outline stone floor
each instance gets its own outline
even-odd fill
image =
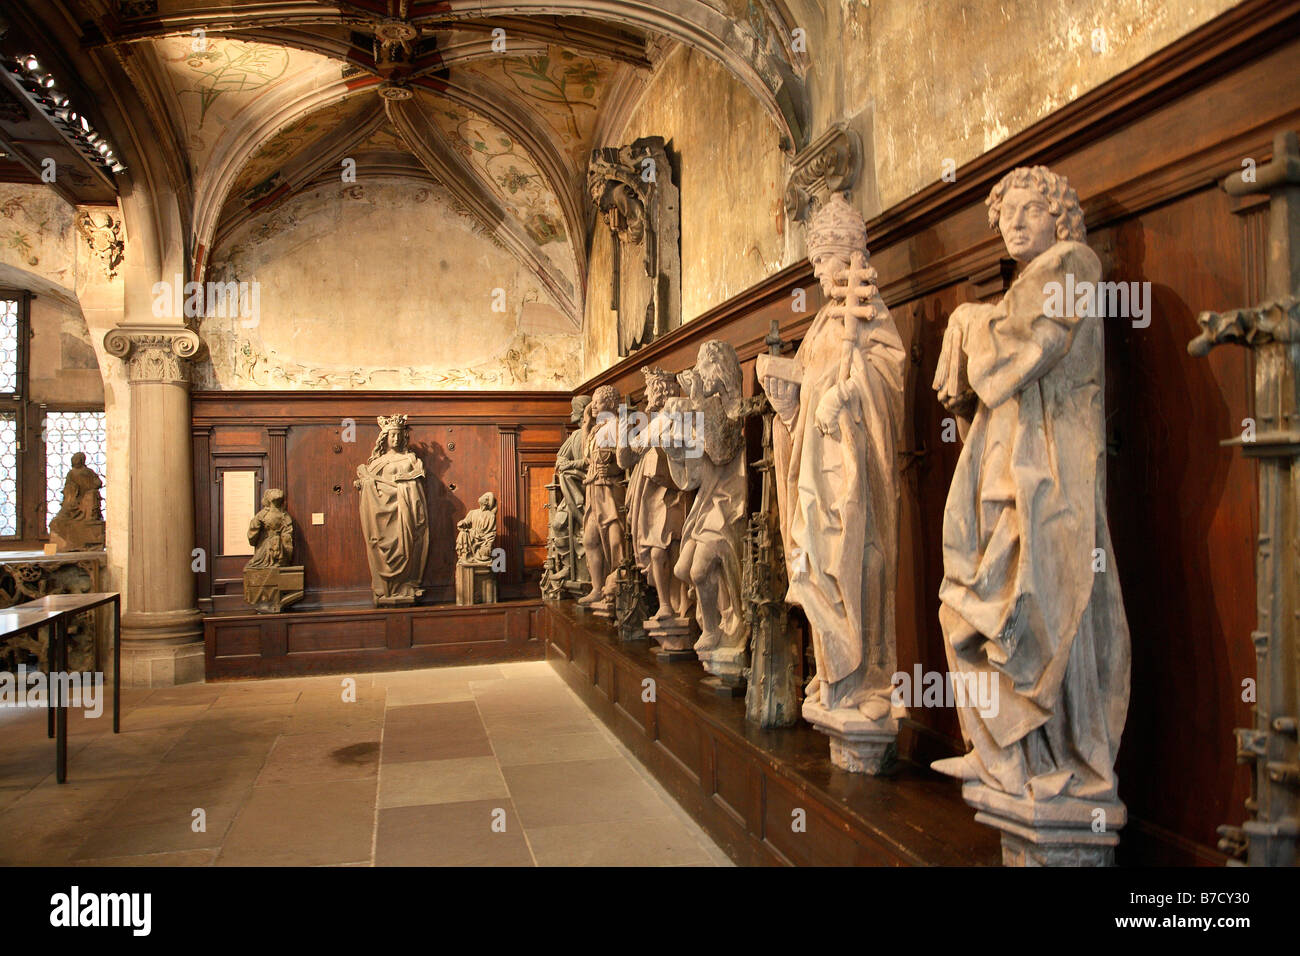
[[[94,720],[70,710],[68,783],[54,783],[54,742],[47,738],[44,710],[0,707],[0,865],[594,865],[681,866],[731,865],[719,850],[543,662],[358,675],[354,702],[343,701],[343,676],[198,685],[123,691],[122,734],[111,734],[111,710]]]

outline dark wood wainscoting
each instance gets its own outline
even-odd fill
[[[705,673],[698,662],[658,663],[646,642],[620,643],[606,625],[569,602],[546,602],[541,623],[549,663],[725,851],[741,865],[1001,865],[999,834],[976,823],[953,781],[903,760],[889,777],[870,777],[834,769],[828,760],[828,739],[803,723],[789,730],[763,731],[744,722],[744,699],[720,698],[699,684]]]
[[[254,472],[258,496],[268,487],[283,487],[296,528],[294,562],[305,566],[306,594],[294,611],[371,604],[370,579],[354,481],[357,466],[366,462],[378,433],[377,416],[401,412],[408,414],[411,447],[425,467],[430,536],[424,582],[430,604],[454,601],[455,525],[487,490],[499,497],[498,546],[506,550],[506,570],[498,579],[502,600],[537,598],[546,537],[545,487],[556,452],[566,435],[571,396],[554,392],[428,392],[252,391],[248,392],[195,392],[192,401],[197,545],[207,554],[207,569],[199,573],[198,600],[202,611],[237,614],[248,609],[242,597],[243,537],[238,522],[225,534],[222,486],[230,472]]]
[[[1254,549],[1258,523],[1254,463],[1218,443],[1241,432],[1243,418],[1254,417],[1251,352],[1220,348],[1206,358],[1191,358],[1185,345],[1198,334],[1197,313],[1258,303],[1263,285],[1265,204],[1231,199],[1218,184],[1248,159],[1263,165],[1271,156],[1274,131],[1300,128],[1300,1],[1248,0],[957,170],[955,182],[939,181],[866,223],[881,290],[910,352],[901,456],[902,487],[897,659],[901,669],[947,670],[938,616],[942,511],[960,447],[943,440],[944,413],[930,386],[950,311],[962,302],[1000,298],[1009,276],[1003,243],[988,226],[984,199],[1003,174],[1015,167],[1045,163],[1069,178],[1085,209],[1089,243],[1102,260],[1106,280],[1150,283],[1150,323],[1143,328],[1117,316],[1106,321],[1109,513],[1115,556],[1109,573],[1119,573],[1132,636],[1132,693],[1118,764],[1120,793],[1131,813],[1118,855],[1121,861],[1222,865],[1225,858],[1215,849],[1217,825],[1243,822],[1249,772],[1237,764],[1233,728],[1251,726],[1251,706],[1241,700],[1242,679],[1255,676]],[[675,372],[692,365],[701,342],[719,338],[737,347],[752,394],[753,361],[774,318],[788,343],[801,340],[822,300],[806,261],[777,272],[584,383],[582,393],[608,383],[633,396],[643,389],[640,367],[653,364]],[[938,707],[919,710],[913,744],[930,756],[962,747],[955,711]]]
[[[541,659],[545,653],[538,620],[544,611],[539,600],[472,606],[440,605],[398,609],[339,609],[300,613],[210,616],[205,619],[206,679],[261,677],[393,670],[440,665],[482,663]]]

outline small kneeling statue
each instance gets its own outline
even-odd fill
[[[269,489],[262,496],[262,507],[249,523],[248,540],[255,548],[255,553],[244,569],[244,585],[245,601],[261,613],[279,613],[286,607],[302,599],[304,586],[303,566],[289,566],[293,553],[293,521],[285,509],[285,492],[280,489]]]

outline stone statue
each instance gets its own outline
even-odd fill
[[[671,478],[678,487],[696,494],[685,521],[680,555],[673,574],[693,584],[700,637],[693,647],[706,670],[713,676],[712,686],[721,693],[737,694],[743,691],[748,655],[749,630],[742,598],[741,559],[748,512],[742,379],[735,348],[723,342],[711,339],[700,346],[695,367],[677,377],[687,395],[665,401],[664,419],[674,425],[676,441],[660,443],[667,453]]]
[[[613,307],[618,317],[618,355],[625,356],[681,324],[680,196],[666,144],[662,137],[641,137],[628,146],[599,148],[592,151],[587,177],[588,192],[602,222],[608,229],[614,246]]]
[[[892,762],[898,725],[891,699],[896,662],[895,608],[898,550],[898,504],[897,441],[902,425],[905,352],[898,330],[876,287],[876,270],[868,264],[865,223],[840,192],[834,194],[814,214],[807,235],[809,257],[827,299],[792,359],[759,356],[758,375],[776,413],[773,435],[777,495],[789,582],[786,601],[803,607],[810,625],[816,672],[804,691],[803,717],[830,737],[832,763],[851,772],[880,773]]]
[[[102,479],[85,464],[85,453],[77,452],[72,456],[71,467],[65,479],[61,508],[49,523],[50,537],[60,551],[100,550],[105,544],[105,526],[102,513],[99,489],[103,487]]]
[[[245,601],[260,611],[276,613],[303,598],[303,566],[290,566],[293,554],[293,521],[285,509],[285,492],[280,489],[269,489],[262,495],[262,507],[249,523],[248,540],[255,548],[255,553],[244,568]]]
[[[483,603],[495,603],[497,599],[496,579],[493,570],[493,550],[497,535],[498,502],[494,492],[485,492],[478,500],[479,507],[471,511],[457,523],[458,533],[455,545],[457,556],[456,583],[457,605],[465,605]]]
[[[585,514],[586,440],[586,412],[591,402],[591,396],[578,396],[572,399],[570,423],[579,426],[562,444],[557,455],[555,477],[558,492],[551,518],[551,536],[556,546],[556,577],[562,591],[576,597],[584,592],[589,584],[583,542],[583,527]]]
[[[360,519],[367,546],[375,606],[402,606],[414,604],[424,592],[422,582],[428,550],[428,522],[423,465],[416,455],[408,450],[407,415],[398,415],[378,417],[380,432],[368,461],[358,467],[354,487],[360,491]]]
[[[625,478],[617,460],[619,419],[617,413],[622,398],[613,386],[606,385],[597,388],[584,416],[586,475],[584,480],[585,504],[583,540],[587,565],[592,585],[591,591],[577,602],[602,614],[609,613],[614,595],[615,575],[623,559],[624,535],[623,519],[620,513],[625,501]]]
[[[1097,256],[1085,244],[1084,218],[1076,195],[1065,179],[1040,166],[1014,169],[996,185],[987,200],[990,226],[999,230],[1018,273],[998,304],[967,303],[952,311],[933,383],[939,399],[955,417],[964,442],[947,499],[943,525],[944,576],[940,589],[940,619],[950,671],[969,688],[986,687],[989,706],[958,706],[959,719],[971,752],[935,763],[933,768],[964,780],[963,797],[980,810],[979,820],[1002,828],[1005,864],[1109,864],[1126,813],[1118,798],[1114,762],[1126,716],[1129,691],[1129,635],[1106,517],[1103,325],[1095,310],[1060,307],[1059,290],[1098,281],[1102,269]],[[1098,810],[1105,827],[1097,833]]]
[[[457,523],[458,533],[455,547],[458,558],[458,563],[491,565],[492,551],[497,535],[497,499],[493,492],[485,492],[478,500],[479,508],[471,511]]]
[[[673,575],[673,568],[679,558],[684,521],[694,495],[678,488],[671,479],[667,455],[657,439],[664,429],[662,411],[666,400],[681,393],[676,377],[656,367],[642,367],[646,385],[646,420],[640,420],[630,431],[624,427],[619,436],[618,464],[629,472],[627,498],[633,552],[637,566],[653,583],[659,598],[659,611],[644,623],[645,631],[669,654],[688,655],[694,639],[691,626],[692,594],[689,582]]]

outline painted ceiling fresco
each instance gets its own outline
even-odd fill
[[[341,79],[342,63],[320,55],[275,45],[211,37],[199,38],[187,36],[153,40],[156,55],[171,85],[180,109],[191,168],[196,175],[201,174],[219,138],[233,125],[257,115],[259,105],[268,102],[277,89],[292,83],[302,85],[314,79],[323,85]]]
[[[480,75],[527,104],[529,110],[547,126],[558,145],[579,170],[585,168],[592,146],[592,138],[601,106],[617,68],[616,64],[602,58],[580,55],[552,45],[542,54],[476,61],[461,68],[466,72]]]
[[[568,234],[557,198],[533,160],[519,142],[498,126],[470,109],[440,97],[429,97],[431,117],[459,155],[472,165],[503,206],[524,228],[526,232],[556,266],[572,274],[571,238]]]

